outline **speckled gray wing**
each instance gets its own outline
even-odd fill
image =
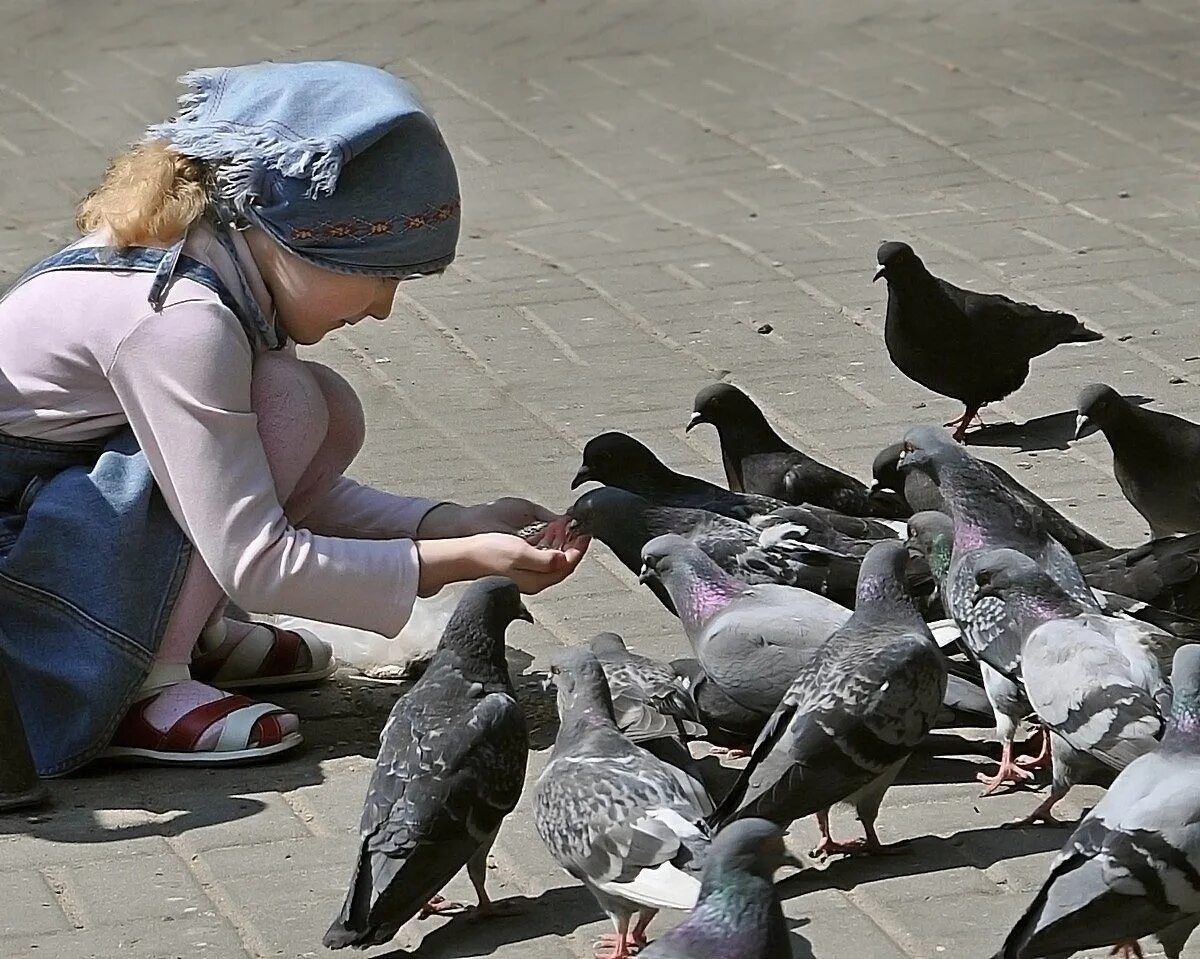
[[[688,908],[691,904],[671,905],[689,898],[694,903],[699,883],[680,870],[697,868],[709,840],[703,817],[712,807],[703,808],[683,774],[626,741],[614,731],[597,730],[588,734],[569,752],[552,759],[539,779],[534,798],[534,820],[536,829],[555,860],[576,878],[609,894],[658,907]]]
[[[1091,813],[1082,820],[1055,861],[1049,875],[1027,910],[1011,931],[996,959],[1013,959],[1027,955],[1065,955],[1153,934],[1159,936],[1169,957],[1176,959],[1200,916],[1200,759],[1189,753],[1157,751],[1136,760],[1121,773]]]
[[[470,686],[446,669],[444,677],[432,676],[396,704],[381,735],[381,749],[368,789],[360,825],[361,842],[359,858],[341,920],[349,930],[378,927],[381,935],[370,941],[384,942],[446,884],[481,846],[491,841],[505,816],[516,806],[523,787],[528,750],[528,734],[523,710],[508,692],[485,693],[479,685]]]
[[[1134,667],[1112,641],[1090,628],[1084,619],[1050,621],[1034,630],[1026,640],[1024,652],[1024,684],[1029,701],[1041,720],[1061,736],[1075,750],[1089,754],[1118,771],[1155,746],[1165,722],[1154,694],[1162,683],[1157,676],[1157,664],[1151,660]]]
[[[784,824],[825,808],[853,794],[911,752],[933,725],[945,695],[946,673],[938,649],[926,632],[874,624],[843,630],[801,671],[754,747],[751,760],[715,816],[717,822],[745,816],[761,816]]]
[[[950,613],[963,629],[963,641],[973,655],[1008,677],[1016,678],[1020,676],[1021,638],[1002,600],[997,597],[984,597],[975,601],[976,586],[974,571],[974,559],[981,553],[974,552],[955,556],[948,577],[948,585]]]

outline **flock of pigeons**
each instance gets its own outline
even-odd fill
[[[792,951],[773,877],[779,866],[801,864],[783,845],[784,830],[796,819],[815,814],[822,839],[814,856],[883,851],[875,827],[884,793],[936,723],[995,722],[1002,746],[999,768],[983,780],[986,794],[1051,768],[1050,794],[1017,825],[1047,821],[1072,784],[1099,776],[1111,788],[1074,830],[1033,901],[1004,941],[995,959],[1062,958],[1095,946],[1141,957],[1137,939],[1154,934],[1174,959],[1200,919],[1200,618],[1200,500],[1200,426],[1131,404],[1107,386],[1089,386],[1079,397],[1078,433],[1093,423],[1112,445],[1117,480],[1156,538],[1132,550],[1114,549],[1080,528],[995,465],[976,459],[959,442],[979,408],[1022,385],[1033,357],[1059,343],[1098,339],[1073,317],[955,288],[931,275],[906,244],[885,243],[877,257],[889,287],[886,345],[901,371],[966,406],[953,437],[937,427],[917,426],[875,459],[871,487],[788,446],[746,393],[721,382],[698,393],[688,430],[707,422],[719,433],[728,489],[673,471],[634,437],[610,431],[588,441],[572,487],[597,482],[567,510],[572,530],[598,538],[678,619],[693,655],[667,664],[630,652],[615,632],[558,653],[549,669],[561,721],[556,742],[532,797],[535,828],[555,861],[589,889],[614,925],[595,953],[605,959],[787,959]],[[479,897],[478,915],[504,911],[485,891],[486,858],[503,820],[521,800],[529,746],[526,722],[506,665],[504,636],[512,620],[530,618],[512,582],[495,576],[472,584],[450,620],[431,665],[388,718],[361,820],[361,843],[345,905],[323,940],[330,948],[383,944],[413,916],[463,909],[438,894],[464,865]],[[716,797],[687,745],[698,738],[749,761],[727,793]],[[840,802],[854,806],[865,835],[849,843],[830,836],[828,810]],[[661,908],[691,910],[680,924],[647,945],[648,923]],[[1013,743],[1026,723],[1040,748],[1017,758]]]

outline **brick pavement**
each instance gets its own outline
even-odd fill
[[[563,507],[582,442],[604,428],[632,430],[679,467],[720,476],[713,435],[682,432],[695,388],[725,374],[761,399],[774,420],[803,446],[856,473],[908,423],[958,413],[890,368],[880,342],[883,290],[868,283],[878,241],[908,238],[940,275],[1074,310],[1108,339],[1038,359],[1029,385],[991,412],[1002,425],[981,440],[1022,479],[1108,540],[1132,544],[1146,532],[1113,483],[1101,438],[1066,447],[1064,416],[1080,384],[1102,379],[1184,414],[1200,417],[1196,339],[1200,130],[1200,11],[1186,0],[973,3],[847,0],[843,4],[661,0],[657,3],[514,0],[91,3],[4,0],[0,15],[0,282],[71,236],[71,204],[96,178],[107,156],[171,109],[174,76],[191,66],[271,58],[352,57],[414,77],[428,96],[460,161],[467,213],[460,259],[444,279],[409,285],[391,322],[337,334],[318,350],[363,392],[372,431],[355,473],[391,489],[475,498],[515,491]],[[99,771],[53,785],[54,807],[0,825],[0,957],[313,956],[342,895],[376,735],[396,692],[345,678],[323,690],[277,697],[303,714],[310,745],[304,755],[272,767],[229,772]],[[785,886],[798,958],[987,956],[1042,876],[1060,834],[997,828],[1033,803],[1031,794],[976,801],[971,743],[946,732],[890,792],[879,827],[886,839],[912,839],[909,854],[875,862],[844,862]],[[532,898],[526,916],[489,925],[413,923],[395,943],[426,956],[583,956],[602,923],[593,904],[542,852],[523,808],[504,829],[494,853],[496,888]],[[659,654],[681,650],[675,628],[600,547],[573,580],[531,604],[540,625],[513,627],[513,664],[521,672],[552,647],[612,626]],[[539,728],[531,776],[540,769],[553,728],[532,676],[521,692]],[[1098,792],[1083,788],[1066,805],[1078,813]]]

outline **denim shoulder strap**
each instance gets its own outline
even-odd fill
[[[40,275],[59,270],[152,273],[156,275],[147,300],[156,311],[161,309],[172,279],[181,276],[201,284],[215,293],[223,304],[237,317],[253,348],[261,343],[262,336],[257,316],[252,318],[210,267],[181,252],[182,242],[169,249],[134,247],[126,248],[70,246],[53,254],[29,268],[0,298],[0,303],[19,286]]]

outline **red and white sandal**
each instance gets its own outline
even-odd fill
[[[103,758],[136,760],[173,765],[219,765],[257,761],[289,750],[303,743],[299,731],[284,733],[277,717],[288,711],[269,703],[256,703],[243,696],[231,695],[196,707],[185,713],[165,731],[158,730],[145,719],[145,711],[157,694],[151,694],[133,705],[118,727],[112,743],[103,754]],[[211,749],[197,750],[197,745],[208,730],[222,720],[224,726]]]
[[[223,690],[263,687],[279,688],[308,685],[326,679],[336,671],[338,665],[328,644],[306,630],[286,630],[267,623],[255,622],[250,630],[240,640],[227,639],[205,652],[197,652],[191,663],[191,678]],[[307,664],[303,664],[305,650],[308,654]]]

